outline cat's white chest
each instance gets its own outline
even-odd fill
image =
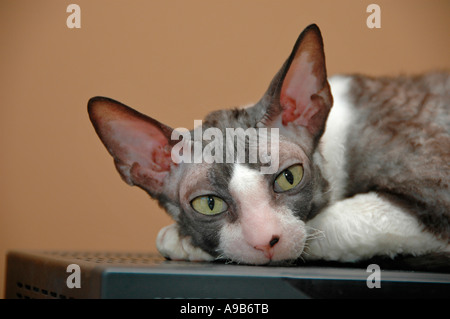
[[[331,202],[334,202],[342,198],[344,188],[347,182],[346,161],[347,141],[347,137],[355,118],[355,110],[348,97],[348,93],[351,83],[351,78],[343,76],[333,76],[329,81],[331,88],[334,102],[327,120],[325,131],[321,139],[319,148],[324,160],[322,164],[322,171],[330,184],[331,190]]]

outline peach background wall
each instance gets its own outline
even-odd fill
[[[155,251],[155,238],[159,229],[170,223],[170,219],[143,191],[125,185],[116,172],[111,159],[97,137],[88,119],[86,105],[89,97],[103,95],[119,100],[173,127],[193,127],[193,119],[200,119],[211,110],[245,104],[258,99],[290,51],[300,31],[313,21],[319,25],[323,33],[329,74],[358,72],[374,75],[412,74],[434,69],[450,69],[449,20],[450,0],[400,0],[392,1],[370,0],[318,1],[280,0],[235,0],[221,1],[199,0],[134,1],[100,0],[0,0],[0,295],[3,296],[6,251],[13,249]],[[372,2],[381,6],[381,29],[369,29],[366,25],[366,8]],[[81,29],[69,29],[66,25],[66,8],[72,2],[81,7]]]

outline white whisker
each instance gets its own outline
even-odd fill
[[[325,235],[323,231],[312,227],[310,226],[305,226],[305,227],[307,234],[306,242],[307,242],[314,239],[320,239],[325,238]]]

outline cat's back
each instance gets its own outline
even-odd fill
[[[348,188],[348,193],[356,192],[360,189],[382,184],[381,180],[386,180],[384,187],[394,184],[402,183],[412,179],[420,179],[422,183],[431,183],[449,179],[450,173],[450,76],[446,73],[432,73],[414,77],[380,78],[372,78],[360,76],[353,76],[348,93],[348,98],[352,106],[354,114],[352,126],[348,133],[347,142],[347,159],[349,164],[348,171],[352,179],[359,180],[361,175],[366,176],[365,181],[359,181],[364,185],[356,185]]]
[[[427,133],[430,126],[435,128],[439,127],[448,135],[450,131],[450,74],[446,72],[435,72],[417,76],[402,76],[394,78],[375,78],[358,75],[351,77],[348,93],[348,99],[357,111],[359,118],[364,121],[366,128],[372,127],[377,129],[388,130],[393,134],[398,133],[405,135]],[[418,124],[424,125],[421,130],[416,130]]]
[[[340,169],[344,170],[340,179],[341,195],[347,197],[360,193],[375,191],[392,199],[402,205],[410,206],[411,210],[430,227],[441,233],[450,232],[450,89],[450,74],[443,72],[437,72],[414,77],[376,78],[361,76],[342,77],[330,81],[332,88],[336,91],[335,102],[324,137],[324,144],[331,145],[330,141],[337,135],[346,135],[340,137],[342,146],[325,146],[329,157],[337,151],[342,153],[342,164]],[[447,225],[442,225],[442,217],[447,221]],[[344,133],[338,131],[339,125]]]

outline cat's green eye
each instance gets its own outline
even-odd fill
[[[195,211],[205,215],[214,215],[219,214],[223,212],[227,209],[227,204],[220,198],[216,196],[212,195],[207,195],[203,196],[200,196],[191,201],[191,205]]]
[[[293,188],[300,183],[303,177],[303,166],[300,164],[296,164],[286,169],[278,175],[276,179],[274,184],[274,188],[275,192],[284,192],[289,190]]]

